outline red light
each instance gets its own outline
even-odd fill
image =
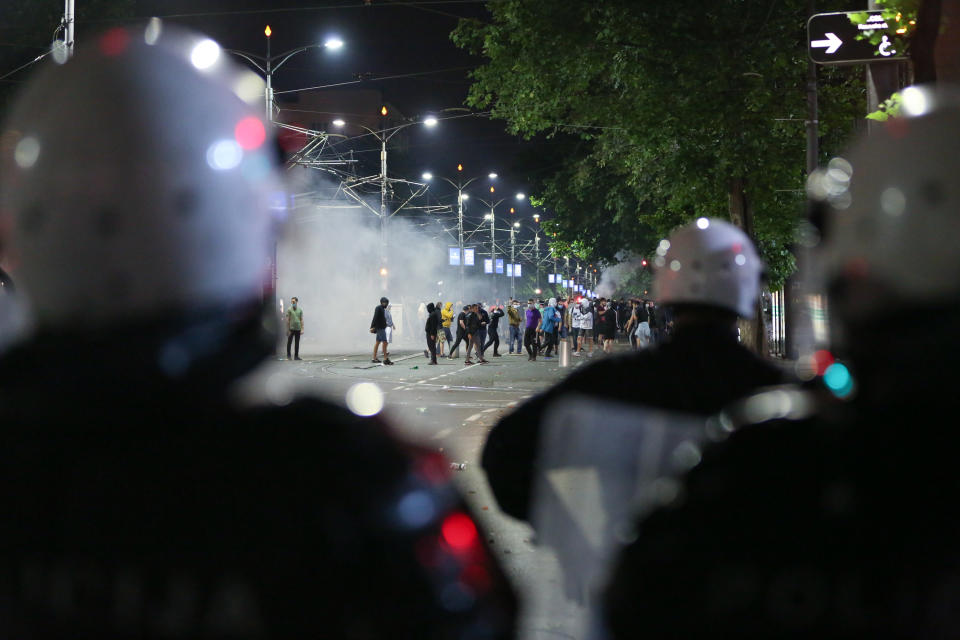
[[[116,56],[121,54],[128,46],[130,39],[129,34],[122,28],[115,28],[108,31],[102,35],[99,41],[99,48],[102,53],[107,56]]]
[[[641,264],[642,267],[646,267],[648,264],[648,263],[646,259],[642,259]]]
[[[250,116],[237,123],[234,133],[236,141],[243,149],[248,150],[255,149],[262,145],[266,137],[266,132],[263,123],[256,117]]]
[[[453,550],[461,552],[469,550],[477,541],[477,530],[475,525],[471,519],[464,513],[453,513],[446,518],[442,524],[441,531],[444,540]]]
[[[421,478],[432,485],[438,485],[446,483],[449,479],[449,462],[439,454],[433,453],[418,456],[414,464],[414,472]]]
[[[834,357],[828,350],[820,350],[815,352],[812,356],[813,365],[817,376],[823,376],[825,372],[835,361]]]

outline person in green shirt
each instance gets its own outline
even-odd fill
[[[286,313],[286,322],[288,335],[287,342],[287,359],[301,360],[299,353],[300,338],[304,329],[303,314],[302,310],[298,305],[298,297],[291,297],[291,304]],[[291,358],[291,345],[295,339],[294,356],[295,357]]]

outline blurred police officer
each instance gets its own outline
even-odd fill
[[[737,403],[722,414],[722,423],[733,435],[706,452],[676,491],[678,499],[640,522],[638,539],[625,551],[606,598],[610,624],[616,638],[636,638],[641,627],[646,638],[960,638],[960,515],[960,480],[955,461],[959,441],[954,424],[960,311],[960,184],[957,180],[957,150],[960,146],[960,103],[941,92],[912,87],[903,91],[903,114],[810,177],[809,190],[824,218],[814,264],[829,298],[834,350],[842,363],[821,352],[815,359],[824,384],[818,392],[790,388],[762,393]],[[908,326],[890,317],[890,308],[909,320]]]
[[[572,393],[642,405],[708,415],[758,387],[782,382],[782,370],[738,344],[737,317],[752,317],[760,280],[762,265],[751,241],[742,231],[722,220],[704,218],[671,234],[670,247],[664,258],[665,264],[679,267],[657,269],[655,285],[662,304],[674,305],[678,329],[672,341],[639,353],[609,358],[577,370],[562,382],[519,407],[493,429],[484,448],[482,462],[498,502],[504,511],[520,519],[529,519],[530,497],[543,415],[553,402]],[[602,438],[603,416],[597,415],[597,435]]]

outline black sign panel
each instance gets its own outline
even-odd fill
[[[858,39],[858,35],[868,36],[877,30],[886,30],[892,25],[883,19],[881,11],[859,11],[816,14],[808,20],[808,50],[810,58],[816,63],[825,65],[836,64],[848,64],[903,59],[903,55],[896,51],[893,43],[885,34],[877,45],[871,44],[868,39]],[[851,21],[850,16],[867,14],[867,21],[861,25]]]

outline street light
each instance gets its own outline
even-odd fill
[[[265,104],[266,118],[269,122],[273,122],[273,100],[272,75],[288,60],[296,54],[315,48],[325,48],[329,50],[339,50],[344,46],[344,42],[338,38],[328,38],[324,43],[316,43],[300,47],[272,56],[270,52],[270,46],[272,30],[268,24],[264,30],[266,41],[266,56],[259,55],[230,49],[227,51],[246,60],[259,70],[264,76],[266,81],[265,98]]]
[[[490,213],[485,215],[484,219],[490,221],[491,247],[491,258],[493,266],[492,275],[494,294],[496,296],[496,256],[495,233],[495,207],[504,201],[505,198],[493,203],[478,198],[478,200],[490,208]],[[491,176],[496,175],[491,173]],[[491,191],[494,189],[491,186]]]
[[[457,182],[442,176],[436,176],[453,186],[457,191],[458,217],[458,243],[460,256],[459,275],[459,285],[460,299],[464,300],[464,235],[463,212],[463,202],[469,199],[469,195],[462,191],[473,182],[481,177],[479,176],[472,177],[463,183],[460,178]],[[436,177],[430,172],[424,172],[422,175],[423,179],[429,181]],[[457,167],[458,173],[463,171],[463,166],[461,162]]]
[[[381,151],[380,155],[381,165],[380,181],[381,185],[380,218],[380,234],[381,264],[385,266],[388,262],[387,249],[387,215],[386,208],[387,186],[387,142],[400,131],[410,126],[421,123],[428,127],[436,126],[437,122],[436,118],[428,117],[421,121],[412,121],[387,129],[376,131],[360,123],[352,123],[368,132],[381,142]],[[347,123],[339,118],[333,121],[334,126],[343,127]],[[386,276],[387,272],[385,268],[381,270],[381,275]],[[386,112],[385,105],[381,111]],[[383,284],[386,290],[386,279]]]
[[[515,256],[515,233],[521,226],[520,222],[514,222],[510,230],[511,258],[511,263],[513,266],[513,276],[511,279],[511,299],[515,299],[515,285],[517,276],[516,271],[517,266]]]

